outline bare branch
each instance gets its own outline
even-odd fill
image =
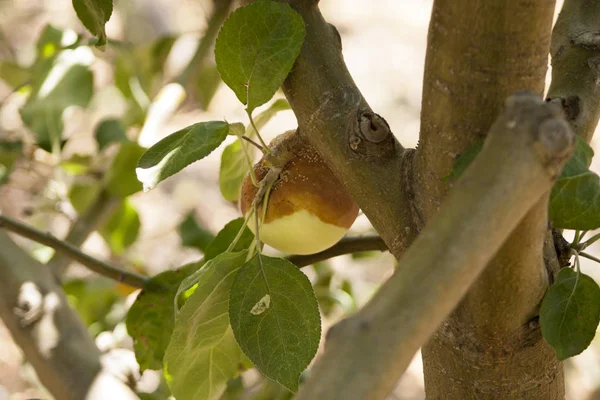
[[[133,287],[140,288],[144,288],[144,283],[148,278],[137,273],[124,270],[83,253],[79,248],[69,243],[60,240],[49,233],[44,233],[34,228],[7,216],[0,214],[0,228],[4,228],[27,238],[55,249],[59,253],[67,257],[80,263],[92,271],[109,278]]]
[[[69,305],[64,293],[47,267],[36,261],[10,239],[6,232],[0,231],[0,312],[0,316],[38,375],[39,379],[56,399],[67,400],[103,400],[111,398],[127,400],[138,398],[125,383],[103,369],[100,359],[100,353],[83,323]]]
[[[324,354],[314,367],[308,380],[299,392],[298,399],[383,399],[393,388],[415,353],[429,338],[460,301],[470,287],[524,216],[551,187],[560,170],[572,152],[574,139],[567,123],[560,118],[561,111],[556,107],[550,107],[535,96],[520,94],[507,99],[505,112],[492,127],[481,153],[458,181],[436,214],[399,261],[400,266],[394,275],[359,313],[335,326],[330,331]]]
[[[549,101],[557,102],[563,106],[565,113],[575,132],[585,140],[590,142],[600,117],[600,90],[598,90],[600,83],[600,3],[596,1],[578,0],[565,0],[564,4],[553,31],[551,52],[552,58],[552,80],[547,97]]]
[[[287,258],[290,261],[300,268],[309,265],[334,257],[346,254],[367,251],[388,251],[384,241],[379,235],[361,235],[363,236],[346,237],[330,248],[318,253],[309,255],[294,255]]]
[[[63,242],[70,244],[76,248],[79,247],[86,241],[90,234],[96,230],[107,220],[118,205],[121,199],[110,194],[106,190],[102,190],[98,195],[90,207],[81,215],[76,220],[70,228]],[[57,252],[49,261],[47,264],[51,271],[60,279],[66,269],[73,259],[68,257],[62,252]]]

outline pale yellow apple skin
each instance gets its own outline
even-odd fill
[[[345,234],[347,230],[346,228],[326,223],[306,210],[300,210],[290,215],[286,215],[279,218],[268,223],[264,223],[260,231],[260,240],[272,247],[285,253],[303,255],[318,253],[332,246],[340,240]],[[248,224],[251,231],[255,233],[255,224],[252,217]],[[298,232],[303,232],[300,236]]]
[[[340,182],[314,148],[304,142],[298,142],[292,130],[276,137],[270,147],[285,146],[290,139],[295,143],[292,156],[281,169],[278,180],[274,183],[269,195],[267,208],[259,235],[262,242],[285,253],[304,255],[317,253],[331,247],[341,239],[354,222],[358,214],[358,207]],[[243,181],[240,199],[240,210],[246,217],[251,211],[258,189],[253,183],[249,175]],[[253,167],[256,177],[259,183],[271,168],[264,158]],[[247,224],[254,233],[257,226],[253,216]],[[258,217],[263,219],[263,203],[256,208]]]

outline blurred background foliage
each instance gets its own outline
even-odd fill
[[[220,79],[211,53],[215,34],[225,13],[227,0],[152,0],[118,1],[107,27],[108,44],[103,52],[95,48],[95,40],[78,21],[69,0],[0,0],[0,211],[83,247],[84,252],[150,276],[200,259],[208,243],[226,222],[240,215],[230,194],[224,198],[218,185],[222,150],[234,142],[230,137],[219,150],[144,194],[135,174],[135,164],[145,149],[170,133],[196,122],[214,120],[248,123],[244,109]],[[344,44],[344,55],[353,76],[374,109],[386,117],[397,137],[406,145],[415,146],[418,137],[421,88],[430,0],[375,0],[367,7],[358,0],[330,0],[321,2],[324,15],[340,30]],[[131,342],[124,325],[125,317],[138,292],[124,285],[92,274],[74,263],[66,272],[64,289],[102,351],[136,368]],[[365,303],[383,280],[391,274],[396,261],[388,253],[368,252],[338,257],[304,269],[314,286],[324,320],[324,332],[333,323]],[[0,399],[49,398],[0,322]],[[597,341],[581,355],[566,362],[570,399],[600,398],[600,346]],[[252,370],[230,383],[223,399],[289,399],[291,394]],[[424,399],[420,356],[416,357],[391,399]],[[161,373],[146,370],[137,383],[141,399],[169,399],[169,392]],[[61,271],[71,263],[44,246],[18,239],[38,259]],[[292,111],[282,110],[272,117],[261,131],[269,139],[296,125]],[[368,220],[362,215],[352,228],[353,233],[373,232]],[[597,267],[583,263],[587,274],[599,278]],[[592,168],[598,171],[598,156]],[[266,110],[275,100],[260,109]]]

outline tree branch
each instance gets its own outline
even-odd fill
[[[211,55],[210,51],[215,41],[216,37],[223,22],[228,15],[233,4],[234,0],[213,0],[213,12],[209,18],[206,30],[200,41],[192,59],[184,70],[175,80],[178,83],[188,90],[197,81],[209,55]]]
[[[0,231],[0,312],[0,316],[18,345],[34,368],[40,380],[56,399],[67,400],[104,400],[110,398],[129,400],[138,398],[125,383],[103,369],[100,360],[100,353],[79,317],[70,307],[62,289],[56,282],[48,268],[36,261],[10,239],[6,232]]]
[[[91,233],[98,229],[111,215],[120,202],[119,198],[109,194],[106,190],[102,190],[88,209],[75,220],[64,239],[64,243],[67,243],[75,248],[80,247],[87,239]],[[48,261],[47,265],[59,280],[72,260],[72,257],[67,257],[65,252],[58,252]]]
[[[550,107],[535,96],[523,94],[509,97],[504,114],[496,121],[480,154],[460,178],[436,214],[399,261],[400,266],[369,303],[356,315],[335,326],[329,333],[325,352],[315,365],[308,380],[300,390],[298,399],[383,399],[393,388],[415,353],[428,339],[456,306],[503,243],[525,215],[550,188],[572,151],[574,139],[567,123],[560,119],[560,110],[556,107]]]
[[[388,248],[382,238],[378,235],[362,235],[364,236],[346,237],[330,248],[318,253],[309,255],[294,255],[287,258],[290,261],[300,268],[309,265],[341,255],[366,251],[388,251]]]
[[[552,59],[552,80],[547,97],[549,101],[557,102],[563,106],[565,113],[573,128],[575,133],[583,138],[586,142],[590,142],[600,117],[600,90],[598,90],[598,82],[600,78],[600,3],[595,1],[577,0],[566,0],[553,30],[551,51]]]
[[[299,134],[308,140],[317,150],[346,188],[381,236],[394,256],[399,257],[417,233],[413,226],[409,199],[411,187],[409,180],[412,151],[406,151],[395,139],[386,122],[372,111],[350,76],[342,57],[340,36],[336,29],[325,21],[314,0],[286,0],[301,15],[307,28],[302,50],[283,86],[284,92],[298,120]]]
[[[76,246],[58,239],[51,234],[41,232],[34,228],[9,217],[4,215],[0,214],[0,228],[4,228],[27,238],[55,249],[56,251],[70,260],[74,260],[80,263],[92,271],[109,278],[136,288],[144,288],[147,277],[136,273],[124,270],[112,265],[94,258],[82,252]]]

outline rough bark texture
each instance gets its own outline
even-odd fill
[[[430,26],[424,84],[421,141],[416,157],[416,193],[420,220],[427,221],[435,214],[448,189],[442,179],[451,169],[457,155],[464,151],[480,136],[484,136],[505,96],[515,91],[526,89],[542,94],[545,80],[554,2],[546,0],[530,1],[481,1],[465,3],[438,0],[434,4]],[[549,282],[542,251],[547,229],[547,196],[543,197],[521,222],[442,328],[423,349],[425,380],[428,398],[552,399],[564,397],[562,369],[550,347],[544,343],[537,325],[527,322],[536,317],[540,302]],[[465,357],[454,358],[457,348],[465,349]],[[516,185],[514,190],[524,190]]]
[[[543,199],[571,152],[574,139],[566,122],[559,119],[558,109],[544,107],[540,99],[529,94],[509,98],[506,112],[494,125],[480,155],[463,175],[440,209],[399,261],[399,269],[358,314],[342,322],[329,333],[325,353],[313,368],[312,375],[299,392],[298,399],[383,399],[389,393],[419,347],[423,345],[455,307],[505,240],[530,209]],[[454,398],[473,398],[476,382],[465,376],[464,392]],[[452,380],[439,379],[440,389],[452,384]],[[556,363],[548,363],[553,367],[552,382],[556,380]],[[518,369],[518,363],[511,359],[511,370]],[[501,386],[495,385],[489,389],[501,391]],[[520,380],[516,380],[512,387],[518,387]],[[442,369],[454,365],[441,364]],[[457,368],[455,372],[461,374],[465,371]],[[513,187],[523,188],[513,192]],[[521,375],[530,372],[521,370]]]

